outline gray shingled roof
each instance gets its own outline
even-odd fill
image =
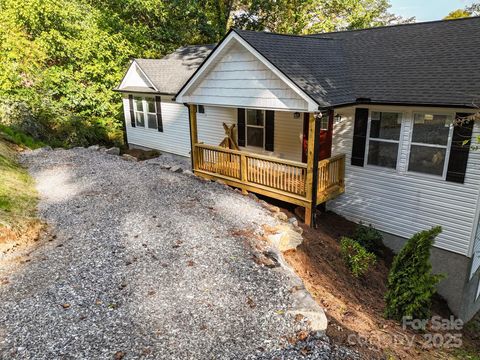
[[[362,30],[320,34],[306,37],[247,31],[235,30],[239,35],[316,101],[321,107],[341,105],[354,102],[360,98],[370,99],[374,103],[390,103],[430,105],[472,106],[472,102],[480,104],[480,17],[464,19],[382,27]]]
[[[175,94],[190,77],[211,51],[215,45],[193,45],[179,48],[174,52],[161,59],[136,59],[134,60],[146,75],[160,93],[171,94]],[[123,91],[128,90],[124,88]]]

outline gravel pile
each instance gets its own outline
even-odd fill
[[[292,345],[286,340],[301,331],[308,331],[307,321],[296,321],[287,313],[292,302],[291,286],[287,275],[280,268],[272,269],[256,264],[244,235],[246,229],[259,234],[262,224],[275,224],[276,220],[256,202],[217,183],[205,182],[185,173],[175,173],[162,167],[162,158],[141,162],[124,161],[121,157],[87,149],[78,148],[70,150],[37,150],[23,155],[23,160],[36,180],[41,197],[39,215],[51,225],[52,231],[48,239],[28,256],[28,261],[15,267],[0,266],[0,279],[4,280],[0,288],[0,358],[39,359],[67,358],[90,359],[233,359],[280,358],[291,359],[302,357],[307,345],[313,349],[306,358],[343,358],[355,355],[330,345],[326,337],[314,338]]]

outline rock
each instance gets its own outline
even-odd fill
[[[42,147],[41,150],[44,151],[51,151],[52,149],[52,147],[47,145],[47,146]]]
[[[168,170],[172,167],[171,165],[163,164],[159,166],[161,167],[159,168]]]
[[[92,145],[87,148],[88,150],[97,151],[101,148],[100,147],[99,145]]]
[[[277,233],[267,236],[268,241],[280,251],[283,252],[290,250],[295,250],[303,241],[303,237],[297,232],[293,230],[291,226],[281,225],[276,228]]]
[[[170,168],[171,173],[172,172],[177,173],[182,173],[183,171],[183,170],[180,166],[176,165]]]
[[[301,235],[302,235],[304,231],[303,232],[303,228],[300,227],[300,226],[292,224],[292,229]]]
[[[192,171],[190,170],[184,170],[183,173],[187,175],[192,176],[194,175]]]
[[[309,324],[310,330],[314,332],[321,331],[325,331],[328,325],[328,321],[325,314],[323,310],[319,307],[318,309],[314,309],[302,310],[293,311],[291,312],[297,315],[301,315],[309,320]]]
[[[280,212],[280,208],[278,207],[267,203],[267,207],[266,205],[267,210],[268,210],[273,213],[277,213]]]
[[[105,153],[112,155],[118,155],[116,156],[120,155],[120,149],[117,147],[112,147],[110,148],[106,150],[105,149]]]
[[[123,154],[122,157],[122,159],[129,161],[136,161],[134,162],[138,161],[136,157],[135,159],[135,157],[128,154]]]
[[[248,193],[248,197],[256,201],[258,201],[258,197],[254,194],[250,192]]]
[[[288,219],[288,222],[294,226],[298,227],[298,220],[294,217],[292,217]]]
[[[274,215],[274,217],[281,221],[286,221],[284,222],[288,221],[288,217],[285,213],[281,212],[275,212]]]

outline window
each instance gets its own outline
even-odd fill
[[[408,170],[413,172],[417,172],[440,176],[444,176],[447,159],[453,121],[453,117],[450,115],[426,113],[414,113],[413,118],[413,125],[411,137],[410,152]]]
[[[135,97],[134,100],[134,110],[136,125],[138,127],[144,127],[145,125],[145,121],[143,107],[143,98],[141,97]]]
[[[134,97],[134,112],[135,116],[136,126],[141,127],[145,127],[145,122],[147,122],[148,128],[157,129],[157,122],[156,107],[155,103],[154,98],[148,97]]]
[[[396,169],[398,156],[402,117],[402,113],[388,112],[374,112],[371,113],[370,128],[368,139],[368,149],[367,164],[372,165]]]
[[[320,122],[320,129],[323,130],[328,131],[329,129],[329,119],[328,115],[325,115],[321,117]]]
[[[246,109],[246,145],[251,146],[264,148],[264,135],[265,115],[265,111],[261,110]]]
[[[204,114],[205,112],[205,110],[204,105],[197,105],[197,113]]]

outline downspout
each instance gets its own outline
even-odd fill
[[[194,167],[193,150],[193,145],[192,132],[190,118],[190,108],[189,104],[185,103],[182,104],[187,107],[188,111],[188,116],[189,122],[188,120],[189,128],[189,133],[191,149],[190,153],[191,163],[191,168],[193,172]]]
[[[313,138],[314,144],[313,164],[312,191],[312,197],[311,202],[312,200],[311,223],[311,227],[316,228],[317,224],[316,223],[316,215],[318,183],[318,167],[319,157],[320,143],[319,139],[320,135],[320,127],[322,115],[322,111],[314,114],[315,118],[315,123],[314,140]]]

